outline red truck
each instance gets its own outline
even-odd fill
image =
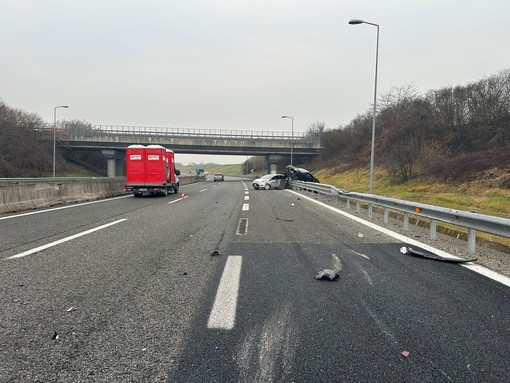
[[[150,145],[146,146],[140,145],[130,145],[126,150],[126,181],[125,192],[132,192],[135,197],[147,195],[160,194],[168,195],[169,192],[178,193],[179,187],[179,179],[180,171],[175,169],[174,156],[174,152],[159,145]]]

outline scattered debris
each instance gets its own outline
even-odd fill
[[[294,222],[294,220],[292,219],[286,219],[280,218],[276,218],[277,220],[285,222]]]
[[[325,269],[318,272],[315,277],[318,280],[326,280],[333,281],[339,278],[339,274],[335,271],[331,269]]]
[[[297,200],[301,200],[298,196],[297,199]]]
[[[403,254],[409,254],[415,256],[421,257],[434,260],[447,262],[452,263],[464,263],[473,262],[477,260],[478,258],[467,259],[443,257],[433,253],[427,252],[421,250],[417,250],[408,246],[400,247],[400,252]]]
[[[408,351],[402,351],[402,352],[401,354],[403,358],[408,358],[410,354],[410,352]]]
[[[360,232],[357,234],[359,238],[363,238],[364,235]]]
[[[290,205],[294,207],[296,205],[294,203],[290,203],[292,204]]]
[[[218,251],[214,251],[209,255],[214,256],[219,256],[220,254],[220,252]]]
[[[77,308],[73,306],[69,308],[65,311],[69,312],[72,312],[77,310]]]
[[[180,274],[184,276],[188,274],[187,272],[183,272],[184,273]]]
[[[59,335],[55,330],[54,333],[52,337],[52,340],[57,340],[59,339]]]

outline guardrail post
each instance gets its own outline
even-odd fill
[[[437,228],[437,221],[432,219],[430,221],[430,239],[432,240],[436,240]]]
[[[476,250],[476,230],[472,229],[468,229],[468,251],[470,254],[474,254]]]
[[[389,212],[388,208],[385,207],[383,211],[383,220],[384,224],[388,224],[389,218]]]
[[[373,211],[372,206],[372,204],[369,204],[368,207],[368,214],[369,218],[372,218],[372,209]]]
[[[350,208],[350,199],[346,199],[346,209],[349,210]]]
[[[359,213],[360,213],[361,209],[360,203],[358,200],[356,203],[356,212]]]
[[[409,213],[405,212],[404,211],[404,216],[403,220],[404,218],[403,227],[405,231],[409,230]]]

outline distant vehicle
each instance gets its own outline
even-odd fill
[[[287,177],[283,174],[269,174],[259,178],[255,179],[252,183],[253,189],[258,189],[263,188],[267,190],[274,189],[285,189],[287,182]]]
[[[177,193],[179,189],[179,179],[180,171],[175,169],[174,158],[174,152],[159,145],[150,145],[146,146],[140,145],[130,145],[126,150],[126,181],[125,192],[132,192],[135,197],[157,194],[167,195],[170,192]]]
[[[224,175],[221,173],[216,173],[214,176],[213,180],[216,181],[224,181]]]
[[[291,165],[287,165],[286,168],[286,175],[287,173],[289,179],[291,180],[295,180],[307,182],[312,182],[319,183],[320,181],[315,177],[307,170],[302,168],[298,168],[296,167]]]

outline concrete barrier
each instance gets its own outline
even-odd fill
[[[65,204],[82,202],[112,197],[127,194],[124,192],[125,178],[101,178],[93,179],[87,178],[81,179],[75,178],[67,180],[60,179],[54,180],[41,179],[26,181],[20,181],[12,180],[0,183],[0,214],[16,212]],[[183,176],[179,178],[180,186],[205,180],[205,177],[193,176]]]

